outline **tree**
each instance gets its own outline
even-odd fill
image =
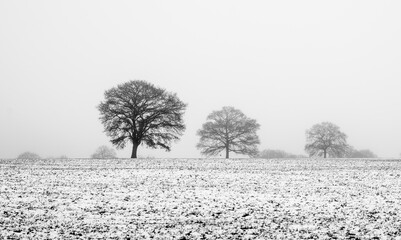
[[[18,159],[41,159],[41,157],[37,154],[32,152],[26,151],[28,152],[25,152],[21,154],[16,158]]]
[[[326,158],[328,154],[331,157],[342,157],[346,154],[349,147],[346,141],[347,136],[339,130],[339,127],[332,123],[328,122],[321,122],[323,123],[313,125],[312,128],[306,131],[307,144],[305,146],[305,151],[309,153],[310,156],[322,156]]]
[[[369,149],[357,150],[352,147],[350,147],[347,156],[349,158],[377,158],[377,155],[375,154],[370,150]]]
[[[207,118],[207,122],[203,124],[202,129],[198,130],[197,135],[201,136],[196,148],[201,149],[201,154],[209,156],[216,155],[225,149],[226,154],[226,158],[229,158],[229,152],[232,152],[252,156],[256,156],[258,152],[257,146],[260,142],[256,132],[260,126],[256,121],[245,116],[241,111],[231,107],[223,107],[223,109],[219,111],[213,111]]]
[[[104,159],[113,158],[117,158],[117,156],[115,150],[104,145],[98,147],[95,152],[91,156],[91,158],[98,159]]]
[[[100,119],[104,126],[105,132],[111,139],[111,143],[118,148],[124,148],[127,142],[133,143],[131,158],[137,158],[137,148],[143,143],[152,148],[162,148],[170,152],[170,143],[179,139],[185,129],[183,121],[183,116],[186,106],[175,94],[170,93],[147,82],[139,80],[124,83],[110,89],[105,92],[105,101],[100,103],[98,107],[101,115]]]

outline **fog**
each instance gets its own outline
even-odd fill
[[[348,143],[358,149],[369,149],[381,157],[399,157],[401,150],[401,67],[401,18],[400,1],[181,1],[0,1],[0,158],[14,158],[24,151],[33,151],[44,157],[65,155],[76,158],[89,157],[99,145],[111,145],[100,121],[97,106],[103,99],[104,91],[126,81],[139,79],[148,81],[178,95],[188,106],[185,115],[186,130],[180,141],[173,144],[171,152],[140,147],[138,153],[141,157],[193,158],[202,157],[195,146],[199,139],[195,134],[205,121],[208,114],[225,106],[232,106],[241,110],[249,117],[257,120],[261,127],[258,132],[261,142],[259,149],[281,149],[294,154],[305,154],[305,130],[322,121],[329,121],[339,126],[348,136]],[[130,157],[131,148],[129,144],[125,149],[117,151],[119,157]]]

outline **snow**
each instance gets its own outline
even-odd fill
[[[115,159],[105,160],[83,159],[66,159],[62,160],[42,160],[35,162],[20,160],[0,160],[0,238],[70,239],[77,238],[97,238],[170,239],[308,239],[356,238],[367,239],[395,239],[401,235],[401,161],[374,160],[314,159],[275,160],[245,159],[226,160],[222,159]]]

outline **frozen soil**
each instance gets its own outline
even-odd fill
[[[276,160],[244,159],[225,160],[221,159],[116,159],[104,160],[82,159],[60,160],[0,160],[0,239],[223,239],[401,239],[401,161],[391,160],[337,159],[298,159]]]

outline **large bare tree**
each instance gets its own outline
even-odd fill
[[[137,158],[137,150],[139,145],[143,143],[152,148],[161,148],[170,151],[170,147],[171,142],[179,139],[185,129],[183,117],[186,108],[186,104],[179,99],[176,94],[170,93],[163,89],[154,86],[154,85],[142,80],[137,80],[124,83],[110,89],[105,92],[105,101],[101,102],[98,108],[101,115],[100,119],[104,126],[106,134],[111,138],[111,143],[118,148],[124,148],[128,141],[133,144],[131,158]]]
[[[343,157],[347,154],[349,147],[346,140],[347,136],[345,133],[341,132],[338,126],[332,123],[328,122],[321,122],[323,123],[313,125],[311,128],[306,131],[307,144],[305,146],[305,151],[309,153],[310,156],[323,156],[325,159],[327,156],[334,157]]]
[[[256,156],[258,152],[257,146],[260,142],[256,132],[260,126],[255,120],[247,117],[239,110],[232,107],[223,107],[223,109],[218,111],[214,111],[207,117],[207,121],[197,133],[200,137],[200,142],[196,145],[203,155],[211,156],[216,155],[225,150],[226,158],[229,158],[229,153],[232,152],[252,156]]]

